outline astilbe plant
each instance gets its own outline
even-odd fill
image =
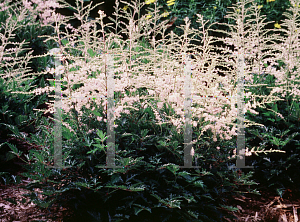
[[[123,46],[110,49],[111,44],[115,41],[116,34],[107,35],[104,31],[104,26],[102,20],[104,13],[100,11],[99,18],[102,30],[92,32],[88,31],[93,27],[95,29],[97,21],[88,21],[86,13],[83,9],[74,14],[83,23],[78,31],[66,23],[66,30],[68,26],[74,34],[60,33],[59,26],[66,22],[56,21],[56,29],[57,37],[52,37],[48,39],[55,39],[60,45],[61,53],[73,46],[82,52],[80,56],[74,56],[64,53],[63,59],[67,65],[61,68],[61,72],[65,75],[62,80],[67,83],[67,89],[62,92],[66,97],[62,97],[63,109],[67,112],[73,107],[82,116],[80,109],[84,104],[89,107],[89,98],[95,98],[96,104],[105,103],[100,96],[106,94],[106,75],[105,60],[106,54],[113,54],[117,57],[121,56],[122,65],[115,68],[115,72],[119,73],[120,79],[115,79],[115,91],[124,93],[126,88],[133,87],[133,91],[144,86],[149,90],[149,94],[158,97],[161,102],[171,102],[173,107],[180,119],[173,116],[168,116],[171,122],[179,128],[183,123],[184,113],[183,108],[184,96],[183,92],[184,74],[182,64],[170,62],[176,60],[184,62],[184,54],[190,52],[198,53],[191,49],[189,36],[196,31],[190,32],[188,20],[184,27],[185,33],[182,39],[175,41],[176,37],[170,39],[171,43],[164,48],[162,56],[158,54],[154,37],[152,43],[154,50],[144,49],[151,54],[145,58],[152,58],[149,63],[143,64],[131,59],[139,53],[133,50],[137,43],[136,40],[141,37],[140,30],[148,30],[152,21],[147,21],[145,16],[141,16],[140,20],[136,22],[133,18],[129,18],[127,49],[123,50]],[[217,125],[207,125],[203,130],[210,128],[214,131],[214,140],[217,140],[216,135],[220,134],[221,139],[232,139],[231,135],[235,135],[236,128],[232,125],[236,118],[236,110],[233,106],[236,90],[229,88],[234,86],[229,74],[225,79],[218,76],[216,67],[220,61],[220,55],[212,54],[211,43],[218,40],[207,36],[207,32],[202,28],[203,46],[198,46],[199,55],[193,63],[195,64],[192,75],[193,94],[204,96],[215,96],[216,100],[211,100],[202,99],[195,102],[204,108],[191,109],[196,115],[203,116],[208,121]],[[139,100],[138,96],[130,97],[124,96],[116,106],[115,113],[117,119],[126,104],[130,107]],[[239,50],[234,52],[244,54],[247,49],[244,42],[237,41]],[[232,38],[241,35],[245,36],[245,30],[240,27]],[[34,91],[39,93],[52,91],[54,86]],[[261,104],[269,102],[275,99],[269,95]],[[225,90],[230,92],[230,101],[224,96]],[[203,81],[210,82],[215,79],[208,87],[204,87]],[[156,110],[156,117],[159,123],[162,123],[161,118]],[[158,16],[154,16],[154,30],[158,30],[155,22]],[[200,15],[200,27],[204,27],[204,22]],[[223,112],[224,105],[232,108]],[[220,89],[219,84],[223,85],[227,89]],[[78,40],[74,40],[76,34],[80,36]],[[164,46],[165,42],[163,33],[163,38],[161,42]],[[132,17],[137,11],[136,4]],[[203,66],[207,63],[211,65],[207,68]],[[252,107],[259,105],[253,101]],[[249,102],[244,109],[250,108]],[[152,14],[156,15],[156,7]],[[102,37],[98,38],[98,31]],[[90,76],[97,75],[95,79]],[[129,60],[129,65],[124,61]],[[193,122],[194,127],[197,122]],[[85,9],[89,8],[88,4]]]
[[[255,167],[255,171],[254,178],[261,183],[261,187],[266,186],[276,190],[281,197],[287,188],[299,190],[298,181],[299,158],[299,87],[297,83],[299,79],[298,67],[299,63],[299,34],[296,32],[299,27],[299,9],[296,2],[291,1],[291,7],[285,14],[286,19],[282,24],[282,29],[278,26],[273,31],[278,35],[273,44],[274,57],[264,64],[265,68],[264,72],[254,72],[253,78],[254,82],[259,83],[263,81],[266,85],[261,87],[257,90],[250,89],[250,91],[259,95],[267,95],[271,93],[275,93],[283,99],[274,103],[270,103],[265,106],[258,108],[260,115],[251,114],[247,116],[262,126],[247,130],[248,140],[253,144],[252,152],[260,155],[252,159],[256,160],[252,163]],[[274,153],[266,155],[264,147],[270,150],[275,149],[284,153]]]
[[[32,111],[45,100],[45,95],[35,98],[27,92],[38,87],[44,87],[45,83],[43,78],[39,79],[36,74],[30,72],[38,70],[39,74],[42,73],[41,64],[46,65],[49,58],[44,56],[39,56],[38,50],[34,49],[33,44],[37,44],[39,41],[38,33],[49,34],[50,30],[35,28],[40,25],[36,20],[31,11],[23,6],[22,2],[13,3],[10,1],[6,1],[2,3],[1,20],[1,46],[0,59],[1,63],[0,68],[1,72],[0,75],[3,81],[9,100],[5,94],[1,95],[5,101],[2,104],[3,123],[10,124],[4,128],[11,126],[12,125],[18,126],[22,132],[21,126],[26,124],[31,126],[36,116]],[[9,109],[13,109],[12,101],[19,102],[16,114],[9,114]],[[18,112],[20,116],[15,116]],[[36,33],[32,33],[34,29]],[[32,70],[33,66],[36,70]]]
[[[259,110],[262,114],[263,118],[257,118],[257,122],[262,123],[266,127],[250,132],[255,136],[251,139],[257,139],[261,138],[260,145],[263,146],[275,147],[285,152],[285,155],[278,155],[274,154],[270,156],[263,155],[255,158],[254,166],[256,167],[255,172],[255,178],[262,178],[263,184],[273,188],[282,196],[285,190],[288,188],[299,190],[298,184],[299,184],[297,176],[299,167],[299,103],[299,87],[297,83],[299,80],[298,66],[299,62],[299,51],[298,47],[299,41],[299,35],[297,32],[299,20],[299,11],[296,2],[291,2],[292,7],[285,13],[286,20],[281,24],[283,28],[276,28],[279,33],[276,46],[278,55],[277,65],[271,63],[266,66],[267,70],[265,76],[269,82],[268,86],[277,86],[276,91],[283,99],[277,103],[271,104]],[[268,90],[262,87],[260,94]]]
[[[10,137],[15,137],[11,133],[10,129],[17,128],[20,132],[19,139],[24,139],[24,136],[34,132],[34,123],[41,114],[32,111],[46,99],[45,95],[36,99],[32,95],[28,95],[28,91],[38,87],[44,86],[42,81],[38,83],[37,78],[33,78],[30,74],[31,71],[30,62],[37,66],[42,63],[46,65],[47,58],[43,56],[44,60],[38,57],[33,55],[37,53],[32,46],[34,41],[39,42],[37,37],[38,33],[46,33],[50,30],[43,30],[35,28],[38,24],[27,9],[20,5],[20,2],[14,3],[10,1],[1,1],[0,22],[0,76],[1,76],[0,83],[0,124],[1,128],[0,133],[1,142],[5,141]],[[10,149],[5,143],[1,143],[1,158],[2,166],[9,166],[9,161],[14,158],[9,151]],[[1,182],[9,183],[2,177]],[[8,171],[8,167],[0,170]],[[33,34],[32,30],[36,31]]]
[[[223,61],[229,60],[232,55],[227,53],[227,58],[213,53],[210,44],[214,39],[208,36],[204,28],[204,20],[199,16],[203,40],[203,44],[199,46],[198,56],[193,61],[192,77],[193,93],[200,96],[220,96],[215,99],[202,99],[197,101],[192,112],[206,122],[207,126],[198,124],[193,116],[193,125],[203,130],[200,134],[193,134],[196,155],[199,159],[198,165],[202,168],[195,170],[180,170],[178,166],[182,164],[183,150],[183,135],[180,131],[183,120],[183,92],[184,73],[182,56],[190,50],[189,39],[190,32],[188,19],[185,24],[183,39],[170,35],[170,45],[162,40],[162,48],[158,48],[154,38],[152,43],[153,49],[146,48],[142,51],[150,54],[146,56],[139,56],[136,50],[139,30],[149,30],[149,23],[145,16],[141,16],[139,22],[129,18],[129,40],[124,44],[116,33],[108,35],[104,31],[103,12],[99,11],[101,31],[96,30],[95,20],[88,21],[87,17],[90,6],[85,6],[87,11],[82,11],[83,1],[77,3],[79,12],[74,14],[83,24],[78,30],[68,25],[63,17],[53,16],[56,35],[48,38],[56,41],[63,55],[62,78],[65,89],[62,94],[70,98],[62,98],[64,112],[62,121],[69,127],[63,127],[63,161],[69,168],[63,170],[47,168],[53,164],[54,143],[53,130],[46,131],[43,127],[48,122],[41,122],[40,134],[26,139],[32,144],[44,145],[42,150],[30,150],[26,162],[31,163],[27,166],[28,172],[23,174],[34,180],[27,188],[41,187],[47,198],[43,200],[33,197],[31,198],[41,206],[48,206],[54,201],[74,203],[74,209],[83,209],[86,214],[77,217],[87,219],[87,211],[96,219],[104,221],[140,221],[144,219],[166,221],[219,221],[222,216],[220,209],[226,207],[226,198],[233,192],[248,192],[252,191],[241,186],[255,184],[249,180],[249,175],[233,173],[227,167],[226,153],[228,148],[221,146],[225,153],[208,144],[209,150],[202,139],[207,135],[213,136],[216,144],[218,134],[221,140],[230,140],[235,133],[234,125],[231,129],[225,125],[233,125],[236,113],[234,100],[228,101],[223,96],[228,92],[231,97],[237,93],[233,74],[222,77],[218,77],[216,66]],[[117,169],[100,168],[105,164],[106,147],[105,128],[105,100],[98,96],[106,94],[106,53],[114,55],[119,66],[115,68],[116,76],[115,91],[120,95],[116,102],[116,142],[119,146],[116,150],[116,165],[124,167]],[[236,53],[245,54],[249,48],[244,27],[246,12],[245,1],[239,6],[240,12],[234,8],[233,18],[239,21],[237,32],[227,33],[236,39]],[[35,90],[34,93],[51,92],[55,87]],[[84,132],[98,128],[97,135],[90,136]],[[269,95],[261,103],[269,103],[275,99]],[[226,157],[224,161],[215,161],[217,155]],[[20,156],[18,148],[10,146],[14,153]],[[60,25],[65,25],[66,32],[61,34]],[[143,92],[142,88],[147,89],[146,93],[154,95],[152,99]],[[247,102],[244,112],[250,109],[251,103]],[[95,97],[95,102],[90,102],[85,97]],[[209,124],[213,124],[212,133],[207,131]],[[154,31],[157,28],[155,22],[158,16],[154,16]],[[138,59],[147,59],[148,63],[144,64]],[[203,81],[209,82],[209,87],[204,87]],[[258,66],[265,60],[261,55]],[[233,71],[237,69],[236,64],[232,61]],[[208,154],[197,154],[202,149]],[[258,31],[256,39],[263,38]],[[130,96],[130,91],[138,91]],[[128,110],[124,109],[126,101]],[[69,35],[68,30],[74,31]],[[252,105],[256,108],[255,100]],[[212,156],[207,160],[206,155]],[[121,47],[114,47],[116,43]],[[222,126],[226,131],[221,130]],[[209,63],[209,67],[204,66]]]

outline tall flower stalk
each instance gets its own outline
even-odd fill
[[[75,17],[81,21],[81,26],[76,29],[69,24],[66,18],[55,18],[54,22],[56,33],[47,39],[56,41],[65,56],[65,60],[70,62],[64,68],[62,82],[66,83],[67,89],[62,92],[63,111],[69,112],[72,106],[82,117],[81,106],[90,107],[89,99],[93,98],[95,102],[105,107],[106,103],[105,97],[107,89],[106,82],[106,53],[112,54],[115,58],[115,66],[114,71],[118,77],[115,81],[115,91],[123,94],[116,103],[116,118],[120,117],[120,113],[126,108],[136,109],[133,104],[144,99],[145,106],[150,105],[146,102],[150,97],[141,97],[136,94],[137,89],[145,87],[151,96],[156,99],[158,103],[155,111],[158,124],[163,124],[167,119],[180,130],[184,122],[184,112],[183,108],[184,96],[183,88],[184,84],[184,55],[191,52],[195,55],[192,61],[192,95],[197,96],[193,100],[197,107],[192,108],[193,116],[201,116],[211,123],[202,128],[203,133],[210,128],[214,133],[214,141],[219,134],[221,140],[230,140],[236,133],[235,122],[237,113],[235,98],[237,94],[235,73],[237,69],[236,54],[243,54],[246,59],[246,68],[245,79],[251,83],[252,79],[251,73],[256,72],[260,73],[266,71],[264,64],[270,61],[272,66],[277,63],[272,50],[273,45],[268,44],[277,36],[265,37],[263,30],[263,21],[259,14],[258,6],[254,4],[250,8],[245,6],[252,1],[242,1],[234,7],[229,16],[236,21],[236,25],[231,27],[231,33],[226,33],[229,37],[221,40],[228,44],[233,44],[234,50],[225,47],[220,55],[213,47],[212,42],[220,40],[207,34],[209,29],[204,28],[205,22],[202,16],[198,15],[199,30],[190,29],[190,22],[187,17],[182,28],[185,34],[181,38],[173,33],[166,36],[162,33],[169,41],[162,40],[163,48],[159,50],[154,40],[152,49],[139,46],[138,39],[150,30],[156,31],[164,27],[166,22],[157,25],[157,20],[164,15],[158,15],[159,8],[155,6],[153,13],[154,17],[148,19],[143,14],[137,22],[133,17],[141,9],[136,3],[132,4],[128,3],[128,7],[133,7],[133,14],[125,13],[128,17],[129,24],[123,32],[129,34],[129,40],[122,42],[120,36],[116,33],[107,34],[104,30],[103,18],[105,14],[100,11],[97,20],[89,20],[86,12],[98,6],[91,7],[91,4],[84,6],[82,1],[76,0],[77,10]],[[273,94],[279,90],[274,89],[271,94],[263,98],[256,98],[247,91],[246,95],[252,99],[245,106],[244,114],[248,110],[255,113],[254,109],[263,104],[281,100]],[[162,122],[161,109],[164,102],[170,103],[176,114],[169,116]],[[224,78],[219,76],[217,66],[232,67]],[[194,46],[190,44],[196,34],[203,37],[196,51]],[[49,87],[34,92],[52,92],[55,87]],[[278,71],[272,70],[274,75],[282,75]],[[58,28],[65,25],[65,33]],[[95,29],[98,23],[102,29]],[[198,122],[194,121],[192,125],[196,126]],[[120,47],[113,47],[116,43]],[[247,87],[260,87],[252,85]],[[72,7],[66,3],[66,7]],[[141,34],[141,30],[147,31]],[[148,63],[142,62],[146,59]],[[127,94],[129,88],[131,93]],[[152,29],[150,24],[154,24]],[[142,51],[137,50],[139,47]],[[160,54],[162,50],[164,54]]]

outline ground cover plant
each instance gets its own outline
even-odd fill
[[[224,209],[237,210],[230,206],[226,206],[226,201],[235,193],[257,192],[252,188],[255,183],[251,179],[252,171],[246,174],[240,171],[231,170],[227,167],[235,163],[232,155],[235,148],[236,134],[235,120],[237,112],[234,97],[237,92],[236,85],[238,81],[235,71],[239,68],[234,52],[245,55],[246,103],[244,112],[252,123],[270,128],[270,123],[256,120],[259,115],[268,116],[272,123],[272,114],[264,107],[259,105],[278,103],[278,107],[272,106],[277,115],[283,117],[291,127],[299,115],[298,88],[295,83],[299,77],[297,72],[298,56],[297,52],[298,38],[297,28],[298,2],[291,10],[291,14],[285,24],[287,35],[272,45],[272,41],[276,36],[265,37],[258,5],[245,6],[251,2],[245,1],[235,6],[229,16],[238,23],[229,27],[231,31],[223,42],[233,45],[233,51],[226,49],[217,49],[223,53],[217,54],[211,44],[215,39],[206,32],[203,17],[199,16],[199,30],[190,30],[188,18],[183,28],[184,35],[180,37],[171,33],[166,40],[163,32],[160,44],[140,42],[141,29],[148,33],[153,21],[153,31],[164,26],[156,27],[155,20],[162,16],[155,5],[152,19],[142,16],[139,22],[129,18],[141,9],[135,2],[127,5],[134,10],[132,14],[126,12],[130,22],[124,32],[128,34],[128,40],[122,41],[117,33],[105,33],[102,20],[105,14],[99,10],[99,18],[92,20],[86,19],[90,8],[81,1],[77,1],[77,18],[82,22],[80,27],[76,29],[66,22],[70,19],[57,16],[42,8],[24,1],[25,9],[20,6],[21,14],[14,17],[17,25],[22,23],[27,13],[38,13],[45,25],[51,25],[53,33],[43,39],[51,52],[58,48],[63,55],[60,67],[54,67],[49,54],[38,61],[44,61],[43,70],[36,71],[38,75],[54,74],[54,68],[60,69],[62,77],[62,109],[63,161],[66,169],[47,168],[53,164],[54,146],[53,125],[46,118],[32,117],[35,121],[35,133],[27,137],[16,127],[19,123],[5,122],[0,123],[11,130],[14,136],[26,141],[40,149],[32,149],[24,155],[13,144],[1,144],[10,148],[12,152],[5,152],[7,160],[13,158],[12,153],[25,162],[27,171],[22,175],[34,180],[27,187],[30,191],[37,187],[42,189],[44,198],[40,198],[33,191],[30,198],[41,207],[48,207],[55,202],[73,208],[78,213],[69,221],[88,219],[92,221],[147,221],[208,221],[220,221],[222,217],[229,217]],[[200,169],[179,169],[183,165],[184,131],[184,77],[187,61],[183,53],[193,51],[193,47],[189,43],[195,31],[203,38],[194,57],[191,70],[193,93],[204,98],[196,100],[192,106],[193,116],[193,161]],[[106,100],[98,95],[106,95],[107,87],[106,79],[111,66],[107,66],[108,60],[107,54],[113,54],[115,65],[115,104],[116,164],[123,168],[112,169],[101,168],[106,164],[107,146],[106,126],[108,113]],[[25,71],[16,69],[17,63],[2,62],[12,55],[10,45],[1,58],[4,95],[8,93],[23,101],[30,87],[24,89],[24,95],[17,91],[18,87],[26,83],[19,81],[10,82],[13,76],[16,81],[25,75]],[[299,143],[294,139],[293,155],[276,170],[273,162],[269,161],[270,171],[265,171],[265,178],[277,181],[283,168],[298,166],[297,158]],[[40,78],[38,83],[30,83],[34,87],[30,91],[38,96],[40,105],[46,95],[54,95],[54,80]],[[272,132],[266,138],[279,149],[283,149],[288,154],[289,149],[282,148],[297,135],[298,126],[294,125],[291,133],[286,141],[279,141],[287,132],[275,137]],[[269,84],[267,78],[256,82],[256,76],[264,78],[263,71],[276,80],[269,91],[269,85],[262,89],[260,83]],[[220,77],[216,66],[225,64],[232,68],[225,77]],[[5,105],[2,109],[3,116],[15,109],[3,96]],[[287,103],[287,113],[281,108],[280,97]],[[32,56],[25,54],[21,59],[26,64]],[[293,180],[295,175],[291,172],[285,175]],[[3,48],[7,47],[5,37],[1,41]],[[251,151],[258,153],[264,151],[260,147]],[[100,31],[94,28],[97,22],[101,25]],[[277,43],[279,41],[288,44],[288,48]],[[214,101],[203,96],[209,97],[218,96]],[[286,86],[285,90],[279,89],[275,86]],[[280,192],[287,186],[281,183]],[[16,48],[16,57],[21,49]],[[279,70],[274,69],[275,64]]]

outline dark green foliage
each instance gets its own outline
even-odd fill
[[[35,179],[35,183],[30,184],[27,188],[38,187],[42,189],[47,198],[43,201],[39,200],[36,196],[31,196],[32,200],[40,206],[47,206],[54,201],[75,210],[75,215],[69,221],[81,221],[83,218],[90,221],[108,221],[109,216],[114,221],[220,221],[226,205],[226,199],[239,190],[249,190],[240,186],[253,184],[249,179],[249,175],[239,175],[235,172],[228,169],[228,150],[222,148],[221,154],[211,146],[199,143],[196,149],[199,158],[198,163],[199,169],[179,169],[178,166],[183,166],[183,134],[178,132],[170,125],[158,126],[155,122],[153,110],[149,108],[142,108],[139,102],[139,111],[131,111],[131,114],[117,120],[116,139],[116,165],[124,167],[119,169],[101,169],[105,164],[105,135],[101,131],[105,131],[105,122],[96,123],[95,117],[104,114],[102,109],[98,107],[90,119],[83,117],[82,128],[76,122],[72,124],[75,134],[64,128],[63,139],[65,145],[63,146],[64,160],[66,157],[70,168],[59,170],[46,168],[45,164],[53,161],[53,148],[51,136],[40,128],[40,138],[34,136],[30,143],[40,144],[45,142],[49,143],[50,148],[43,151],[30,150],[27,161],[31,160],[31,165],[27,165],[28,172],[22,175]],[[96,135],[92,134],[88,135],[82,133],[87,125],[97,127]],[[170,113],[170,108],[166,106],[165,111]],[[49,124],[45,121],[41,126]],[[66,121],[67,115],[62,118]],[[88,115],[87,111],[84,116]]]
[[[191,27],[197,29],[198,29],[198,25],[196,21],[198,20],[197,14],[200,14],[204,16],[204,20],[209,20],[207,27],[214,22],[232,24],[236,24],[230,19],[225,18],[225,16],[232,5],[238,2],[235,0],[222,0],[217,1],[197,0],[191,0],[175,1],[175,5],[167,6],[167,2],[163,0],[159,0],[157,4],[163,6],[163,10],[169,12],[168,18],[174,16],[178,17],[175,23],[175,28],[173,31],[178,35],[183,35],[183,31],[178,27],[185,24],[184,19],[187,16],[191,22]],[[257,0],[255,1],[258,5],[262,5],[261,11],[263,15],[266,15],[266,21],[264,22],[274,21],[274,23],[269,24],[266,28],[270,29],[274,28],[275,22],[281,23],[284,18],[283,14],[290,5],[290,1],[284,0],[277,0],[269,3],[264,0]],[[211,28],[214,30],[226,29],[226,27],[218,24],[214,24]],[[150,3],[149,7],[154,7],[154,5]],[[197,36],[195,37],[198,39],[201,37]],[[163,11],[160,12],[163,13]]]
[[[266,127],[251,127],[251,129],[246,129],[246,136],[248,143],[252,146],[258,146],[267,150],[273,149],[280,149],[286,153],[280,153],[260,154],[251,158],[255,169],[254,179],[261,183],[261,186],[268,186],[277,191],[280,196],[286,188],[293,188],[299,190],[299,182],[300,165],[299,156],[300,152],[299,147],[300,133],[299,114],[299,101],[294,100],[290,97],[286,97],[288,100],[279,101],[273,104],[269,104],[264,108],[259,108],[255,109],[261,114],[257,116],[248,112],[248,119],[264,125]],[[264,95],[269,94],[271,89],[267,89],[266,87],[274,86],[274,79],[272,75],[266,75],[264,81],[267,85],[260,88],[259,94]],[[258,79],[254,78],[258,82],[262,82],[262,75]],[[285,118],[283,119],[274,112],[276,112],[280,114]]]

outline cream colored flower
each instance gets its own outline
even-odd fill
[[[100,15],[100,19],[104,18],[106,15],[104,12],[105,11],[99,10],[98,13]]]
[[[194,156],[195,152],[193,146],[190,151],[190,155],[193,156]]]

